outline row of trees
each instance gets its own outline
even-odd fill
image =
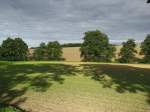
[[[112,61],[112,58],[115,57],[115,50],[116,50],[114,46],[109,43],[109,39],[108,39],[107,35],[97,30],[95,31],[90,31],[85,33],[83,45],[82,43],[81,48],[81,56],[82,56],[84,61],[93,61],[104,62],[108,62]],[[147,35],[146,39],[141,43],[141,50],[140,54],[144,55],[144,58],[141,60],[137,59],[137,57],[135,57],[135,55],[137,52],[136,48],[136,44],[134,40],[133,39],[129,39],[127,42],[123,42],[122,45],[123,45],[120,51],[119,56],[119,58],[115,61],[122,63],[133,63],[137,62],[150,63],[150,35]]]
[[[115,46],[109,43],[109,39],[107,35],[103,33],[98,30],[94,31],[92,31],[86,32],[84,37],[83,40],[84,40],[82,44],[78,44],[79,47],[79,45],[81,46],[80,51],[81,49],[81,56],[83,59],[83,61],[105,62],[111,62],[113,57],[114,58],[115,58],[115,54],[116,48]],[[16,39],[8,38],[7,39],[3,41],[1,46],[0,47],[0,60],[9,61],[22,61],[27,60],[29,59],[28,48],[27,44],[20,38],[14,38]],[[123,42],[122,45],[123,45],[120,51],[119,56],[119,58],[115,61],[122,63],[133,63],[137,62],[150,63],[150,35],[147,35],[146,39],[141,43],[141,50],[140,54],[144,56],[142,60],[139,61],[135,56],[136,52],[137,54],[136,48],[136,44],[134,40],[133,39],[129,39],[127,42]],[[62,57],[62,46],[56,41],[52,42],[48,42],[47,44],[43,43],[41,43],[39,47],[35,48],[32,58],[34,60],[63,60]]]
[[[29,59],[29,58],[28,54],[29,56],[28,45],[20,38],[11,39],[13,38],[7,38],[7,39],[3,41],[1,46],[0,47],[0,60],[5,61],[24,61]],[[45,43],[41,43],[39,47],[35,49],[32,59],[37,60],[61,60],[62,50],[61,45],[56,41],[52,42],[50,42],[46,45]]]

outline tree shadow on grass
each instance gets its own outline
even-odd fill
[[[17,97],[23,96],[29,89],[34,91],[41,92],[45,92],[54,82],[58,82],[59,84],[63,84],[64,80],[65,80],[64,76],[69,76],[76,75],[77,70],[75,66],[60,64],[17,64],[5,62],[1,63],[0,64],[0,103],[10,104],[12,102],[17,105],[26,100],[26,98],[19,98]],[[17,100],[16,100],[17,98],[19,99]]]
[[[89,76],[93,79],[100,82],[103,86],[105,88],[114,88],[117,92],[122,93],[126,92],[127,91],[133,93],[135,93],[139,91],[144,92],[146,92],[148,96],[148,101],[150,104],[150,69],[134,67],[123,65],[112,65],[106,64],[100,65],[96,64],[93,64],[89,65],[82,65],[84,70],[84,74],[87,76]]]

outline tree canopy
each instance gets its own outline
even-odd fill
[[[16,39],[8,38],[2,42],[1,49],[1,54],[0,52],[1,56],[1,60],[12,61],[16,61],[27,60],[27,56],[28,48],[27,44],[20,38],[14,38]]]
[[[123,44],[123,48],[122,46],[121,50],[119,54],[120,58],[119,57],[119,62],[124,63],[133,63],[135,60],[135,53],[137,53],[136,49],[135,51],[136,44],[134,40],[132,39],[130,39],[126,42],[121,43]]]
[[[111,60],[114,55],[115,48],[110,44],[109,45],[109,40],[106,34],[103,33],[98,30],[94,31],[91,31],[85,32],[84,41],[82,45],[81,46],[81,57],[83,57],[83,61],[99,61],[106,62],[111,61]]]
[[[60,44],[58,43],[60,42],[55,41],[53,42],[49,42],[47,45],[48,61],[49,60],[61,60],[62,53],[62,49]]]
[[[45,43],[41,43],[40,46],[36,48],[34,52],[34,56],[35,60],[61,60],[62,53],[62,49],[60,44],[58,43],[60,42],[55,41],[53,42],[48,42],[47,46]]]
[[[143,42],[142,41],[141,48],[141,52],[144,56],[143,62],[148,63],[150,63],[150,34],[148,35],[147,36]]]
[[[36,48],[34,52],[34,59],[37,60],[47,60],[47,48],[46,44],[42,42],[39,47]]]

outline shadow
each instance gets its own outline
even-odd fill
[[[75,66],[60,64],[16,64],[9,62],[1,62],[0,65],[0,103],[9,104],[10,104],[13,102],[14,105],[17,105],[25,101],[27,99],[20,96],[23,96],[30,88],[30,90],[38,92],[44,92],[49,88],[51,87],[54,82],[57,82],[62,85],[65,79],[64,75],[65,76],[69,76],[76,75],[77,70]],[[22,98],[19,98],[20,97]]]
[[[21,109],[13,105],[0,104],[0,112],[28,112],[26,111]]]
[[[55,83],[63,84],[65,80],[65,76],[73,76],[80,73],[92,78],[93,80],[97,81],[102,84],[104,88],[111,88],[118,92],[119,93],[129,92],[134,93],[139,92],[143,92],[147,93],[148,100],[147,98],[147,100],[150,104],[150,69],[133,67],[129,66],[112,65],[106,64],[101,65],[95,64],[84,64],[79,66],[75,66],[62,64],[45,64],[47,63],[41,64],[43,63],[35,64],[16,64],[12,62],[0,62],[0,103],[7,104],[19,105],[27,100],[27,98],[22,96],[29,90],[39,92],[44,92],[46,91]]]
[[[93,79],[97,81],[99,81],[99,83],[101,83],[104,88],[110,88],[115,89],[117,92],[122,93],[129,91],[127,92],[135,93],[139,91],[142,92],[146,92],[148,95],[148,101],[150,104],[150,69],[134,67],[123,65],[113,65],[105,64],[101,65],[95,64],[91,64],[89,65],[80,65],[84,67],[83,68],[85,76],[89,76]]]

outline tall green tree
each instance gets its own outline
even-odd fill
[[[20,38],[15,38],[14,40],[16,51],[15,49],[16,53],[16,60],[27,60],[28,56],[27,52],[28,54],[28,45]]]
[[[133,39],[129,39],[127,42],[123,42],[123,48],[122,46],[121,50],[119,54],[120,58],[119,57],[119,62],[124,63],[133,63],[135,60],[135,53],[137,53],[136,49],[135,51],[136,45],[136,44],[134,40]]]
[[[0,45],[0,60],[2,60],[2,49]]]
[[[20,38],[14,38],[16,39],[8,38],[2,42],[1,49],[1,56],[2,60],[11,61],[20,61],[27,60],[27,56],[28,48],[27,44]]]
[[[114,55],[115,48],[110,44],[109,45],[109,40],[106,34],[103,33],[98,30],[94,31],[91,31],[85,32],[84,41],[82,45],[81,46],[81,56],[83,59],[83,61],[97,61],[106,62],[111,61],[111,60]]]
[[[49,60],[61,60],[62,58],[62,48],[60,44],[58,43],[60,42],[55,41],[53,42],[49,42],[47,45],[48,61]]]
[[[35,49],[34,54],[34,59],[37,60],[48,60],[47,49],[47,48],[46,44],[42,42],[39,47]]]
[[[48,42],[47,46],[45,43],[41,43],[39,47],[35,49],[34,54],[34,56],[35,60],[61,60],[62,58],[61,59],[62,53],[62,49],[60,44],[58,43],[60,42],[55,41],[53,42]]]
[[[150,35],[149,33],[143,42],[142,41],[141,48],[141,53],[144,55],[143,62],[148,63],[150,63]]]

